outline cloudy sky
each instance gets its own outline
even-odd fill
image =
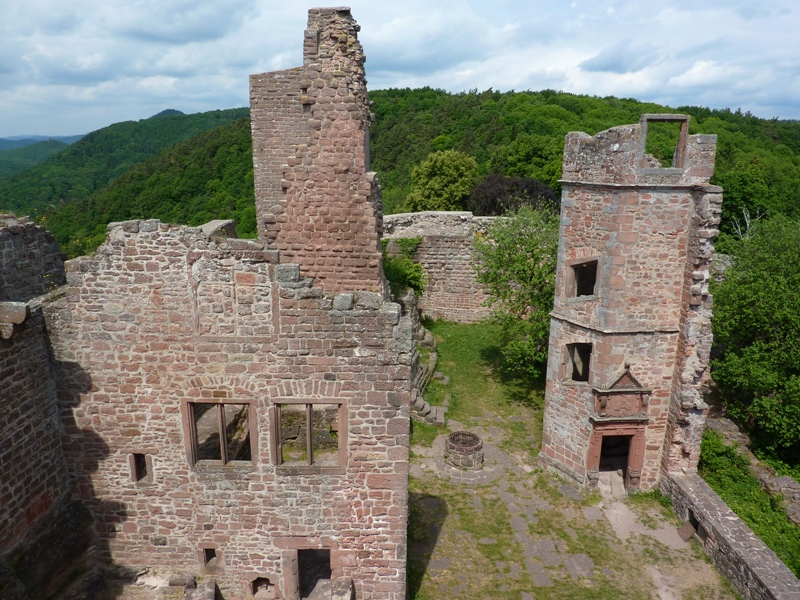
[[[800,119],[800,4],[795,0],[580,0],[562,2],[537,0],[354,0],[349,4],[360,25],[370,89],[430,86],[453,91],[551,89],[602,96],[632,97],[673,106],[692,105],[748,110],[760,117]],[[145,118],[169,107],[188,113],[248,105],[248,74],[299,66],[308,4],[287,0],[0,0],[0,137],[26,134],[63,135],[86,133],[115,122]]]

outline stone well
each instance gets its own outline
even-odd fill
[[[447,464],[462,470],[476,471],[482,469],[484,460],[483,443],[481,439],[477,434],[466,431],[455,431],[446,438],[444,458]]]

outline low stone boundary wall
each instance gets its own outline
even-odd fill
[[[674,509],[680,518],[692,523],[696,530],[696,538],[717,568],[731,583],[737,593],[750,600],[800,600],[800,581],[786,566],[750,529],[698,475],[670,473],[662,477],[661,490],[671,499]]]
[[[413,238],[423,238],[413,259],[425,268],[428,278],[425,292],[419,297],[419,308],[423,315],[434,319],[441,318],[458,322],[475,322],[491,314],[491,310],[483,304],[487,295],[476,280],[472,264],[472,247],[475,233],[486,229],[495,217],[476,217],[470,212],[430,211],[426,212],[389,215],[384,217],[384,239]]]

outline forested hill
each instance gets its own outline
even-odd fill
[[[90,252],[104,241],[108,222],[144,218],[158,218],[165,222],[199,225],[214,219],[233,218],[237,223],[239,237],[255,237],[256,231],[251,134],[249,118],[242,118],[180,143],[135,166],[94,194],[62,204],[51,205],[42,215],[41,221],[54,235],[70,258]]]
[[[551,91],[502,93],[492,91],[451,94],[444,91],[425,88],[380,90],[369,93],[377,119],[372,125],[371,148],[372,167],[379,173],[384,190],[384,204],[386,213],[400,211],[410,188],[411,170],[433,151],[453,149],[465,152],[477,158],[480,176],[494,171],[508,176],[532,177],[548,183],[558,190],[564,137],[569,131],[582,131],[592,135],[614,126],[638,122],[642,113],[686,113],[692,116],[690,132],[719,134],[715,182],[725,188],[725,226],[746,207],[752,216],[766,211],[796,215],[800,212],[800,122],[761,119],[739,112],[691,107],[673,108],[627,99],[589,97]]]
[[[37,164],[42,162],[49,157],[66,149],[68,145],[60,141],[49,139],[20,147],[0,152],[0,178],[6,177],[25,170]]]
[[[123,174],[133,165],[143,161],[164,149],[198,134],[249,115],[248,108],[239,108],[187,115],[159,115],[143,120],[118,123],[91,133],[61,152],[34,167],[0,180],[0,210],[9,210],[22,213],[36,214],[47,205],[87,197],[113,179]]]

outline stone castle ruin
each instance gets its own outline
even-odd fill
[[[231,221],[188,227],[146,220],[111,223],[106,241],[94,255],[65,262],[49,232],[26,219],[0,215],[0,594],[2,600],[117,598],[143,579],[160,589],[161,598],[400,600],[405,599],[410,408],[428,407],[417,392],[427,372],[418,361],[419,318],[391,300],[381,268],[382,214],[380,188],[369,168],[369,106],[358,27],[347,8],[310,9],[302,67],[251,77],[251,111],[259,240],[236,240]],[[706,407],[702,399],[711,340],[708,275],[722,192],[710,184],[716,136],[688,135],[688,116],[644,115],[639,123],[589,135],[569,133],[565,148],[561,230],[541,457],[547,465],[580,485],[594,486],[604,468],[622,468],[628,490],[662,488],[739,592],[754,598],[789,598],[797,580],[694,474]],[[419,303],[424,314],[474,322],[487,313],[469,265],[473,235],[486,224],[467,213],[430,213],[387,218],[386,237],[422,237],[417,253],[433,278]],[[644,152],[648,123],[677,120],[681,131],[673,166],[666,169]],[[449,459],[460,468],[479,469],[484,457],[479,437],[458,431]]]
[[[3,282],[11,295],[2,299],[0,357],[4,407],[0,430],[0,596],[6,600],[37,600],[53,593],[72,575],[95,565],[114,565],[124,578],[144,573],[187,588],[186,597],[213,598],[215,585],[225,598],[351,598],[399,600],[405,597],[410,383],[416,356],[410,320],[388,297],[380,265],[381,192],[368,168],[369,113],[358,28],[348,9],[311,9],[301,68],[252,77],[254,153],[260,240],[231,239],[227,223],[194,228],[148,220],[109,224],[108,238],[93,256],[68,261],[65,268],[49,233],[25,220],[6,218],[0,231]],[[121,584],[105,571],[74,597],[115,597]],[[193,590],[197,574],[204,585]]]

